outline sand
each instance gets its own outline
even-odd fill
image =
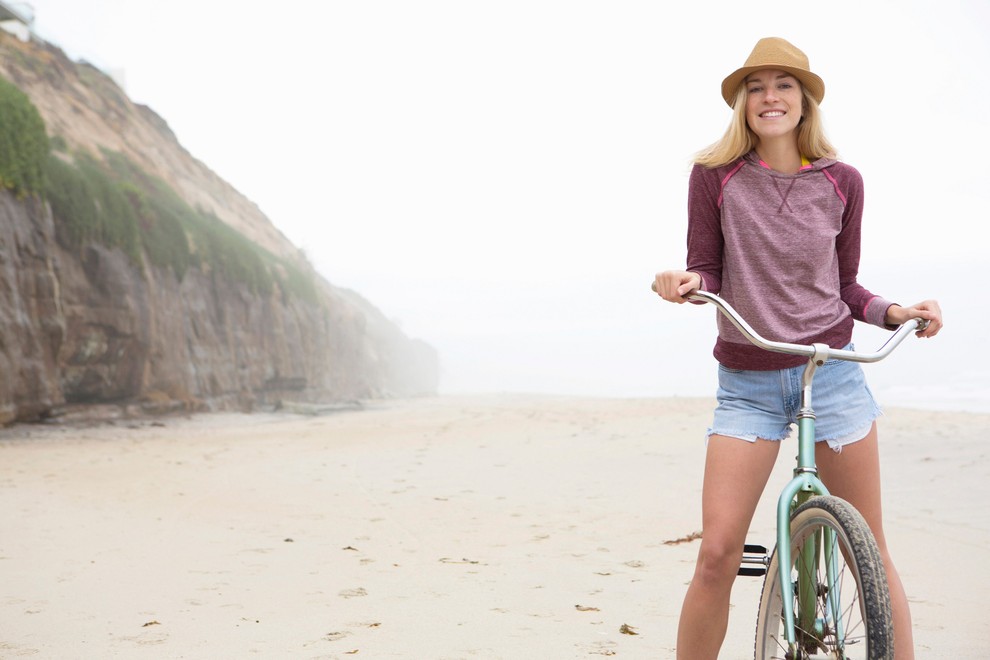
[[[87,426],[20,426],[0,433],[0,658],[368,658],[465,659],[672,658],[678,614],[699,541],[684,540],[699,530],[703,435],[713,403],[703,399],[587,399],[506,395],[432,398],[371,404],[363,410],[314,416],[283,414],[214,414]],[[910,596],[919,658],[986,658],[990,627],[985,605],[990,579],[990,467],[986,447],[990,415],[891,409],[881,421],[887,533]],[[738,578],[722,658],[750,658],[760,579]],[[772,543],[774,493],[788,479],[793,452],[784,450],[751,530],[750,541]]]

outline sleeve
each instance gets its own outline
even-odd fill
[[[885,328],[891,328],[884,322],[887,308],[893,303],[872,293],[858,282],[858,271],[861,253],[861,245],[864,186],[861,174],[853,167],[845,165],[838,168],[834,181],[838,192],[845,202],[841,229],[836,241],[839,270],[840,296],[850,309],[854,319]]]
[[[687,271],[698,273],[702,279],[702,289],[717,294],[721,290],[724,239],[721,226],[720,190],[720,181],[718,171],[695,164],[690,176],[688,198]]]

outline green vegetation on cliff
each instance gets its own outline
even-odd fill
[[[101,159],[83,152],[67,153],[65,140],[59,136],[48,139],[43,120],[29,98],[15,86],[0,77],[0,183],[20,196],[35,194],[47,198],[52,208],[58,241],[69,250],[94,242],[123,251],[139,267],[146,258],[153,266],[171,270],[180,282],[191,266],[242,284],[257,294],[271,294],[277,287],[281,292],[314,303],[319,299],[312,271],[300,264],[276,257],[218,219],[213,213],[187,205],[165,181],[150,175],[121,154],[104,150]]]
[[[49,152],[49,145],[43,120],[35,107],[24,93],[7,80],[0,78],[0,184],[20,196],[41,191],[44,186],[44,165]]]
[[[254,293],[269,294],[278,286],[284,293],[312,302],[318,299],[312,274],[297,265],[276,257],[221,221],[212,213],[189,206],[164,181],[150,175],[119,153],[103,151],[103,163],[86,154],[76,152],[72,164],[53,154],[47,160],[47,195],[52,207],[60,242],[69,249],[92,241],[121,249],[139,264],[142,254],[157,267],[170,268],[180,282],[189,267],[200,268],[245,285]]]
[[[136,263],[140,263],[140,241],[135,208],[122,189],[106,176],[101,166],[91,157],[78,156],[74,165],[50,155],[46,163],[47,182],[46,191],[56,222],[57,236],[64,247],[74,247],[93,242],[121,249]]]

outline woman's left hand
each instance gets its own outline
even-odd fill
[[[934,300],[927,300],[906,308],[895,304],[888,308],[885,319],[889,325],[901,325],[911,319],[921,317],[929,322],[926,328],[917,332],[916,336],[927,338],[933,337],[940,331],[943,326],[942,313],[938,302]]]

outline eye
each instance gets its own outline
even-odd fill
[[[755,85],[748,88],[748,93],[756,93],[762,91],[762,87],[758,85]]]

